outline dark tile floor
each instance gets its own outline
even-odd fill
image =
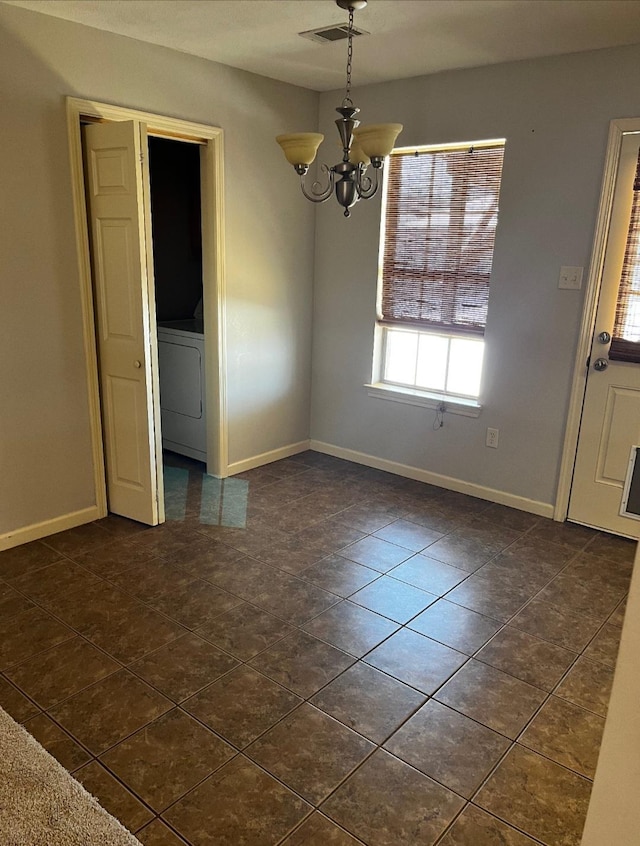
[[[198,464],[167,456],[167,524],[152,530],[115,516],[0,554],[0,703],[148,846],[349,846],[495,846],[578,846],[606,712],[635,545],[576,525],[562,524],[311,452],[221,482],[202,476]]]

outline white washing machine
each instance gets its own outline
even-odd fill
[[[158,322],[158,342],[162,440],[164,448],[195,459],[206,462],[206,416],[205,393],[204,338],[202,319]]]

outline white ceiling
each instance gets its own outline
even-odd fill
[[[449,70],[640,42],[640,0],[371,0],[366,9],[355,14],[355,23],[372,34],[355,40],[353,86]],[[346,42],[318,45],[300,37],[299,32],[347,21],[347,14],[331,0],[3,0],[11,4],[174,49],[319,91],[339,88],[343,86]]]

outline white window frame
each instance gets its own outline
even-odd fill
[[[478,417],[482,410],[481,398],[482,383],[477,397],[422,388],[415,385],[404,385],[384,379],[384,370],[386,355],[386,340],[387,332],[394,329],[412,331],[418,334],[439,336],[449,339],[465,339],[479,341],[478,335],[459,333],[447,333],[437,329],[426,329],[418,326],[412,327],[399,324],[395,327],[383,324],[377,318],[375,327],[372,376],[371,381],[365,385],[369,396],[403,403],[431,408],[471,417]],[[379,246],[377,299],[377,315],[381,313],[383,259],[385,246],[388,169],[384,170],[382,192],[382,207]],[[506,144],[506,139],[502,138],[405,148],[397,148],[397,152],[422,152],[487,147]],[[485,364],[483,359],[483,373]]]

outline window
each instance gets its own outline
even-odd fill
[[[379,333],[378,384],[432,394],[441,398],[459,398],[477,401],[480,391],[488,299],[504,147],[504,141],[491,141],[440,148],[426,148],[392,153],[386,175],[378,316]]]
[[[617,302],[613,334],[609,355],[612,360],[640,363],[640,156],[639,154],[633,189],[633,197],[631,213]]]

